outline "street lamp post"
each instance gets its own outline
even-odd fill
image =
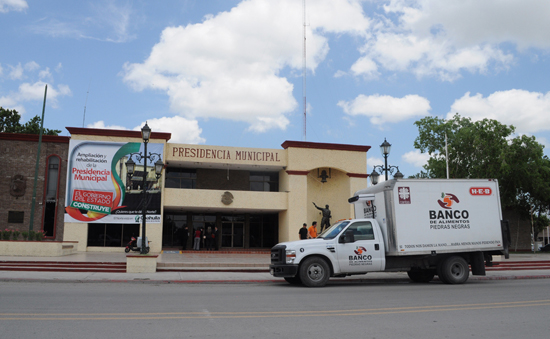
[[[139,163],[143,159],[144,167],[142,185],[143,192],[142,199],[142,239],[141,243],[140,254],[147,254],[149,251],[146,241],[146,220],[148,203],[146,182],[147,176],[147,159],[151,159],[151,163],[156,157],[157,161],[154,164],[157,181],[160,177],[164,165],[161,159],[161,155],[157,153],[150,153],[147,156],[147,145],[149,141],[151,133],[151,130],[146,121],[145,126],[141,129],[144,146],[144,155],[141,152],[129,154],[129,159],[126,163],[129,176],[133,176],[135,168],[135,163],[132,159],[134,156]]]
[[[391,144],[385,139],[383,143],[379,146],[382,154],[384,158],[384,166],[378,165],[373,166],[373,172],[370,174],[371,182],[375,186],[378,182],[379,178],[379,174],[381,174],[384,172],[386,182],[388,179],[388,171],[391,175],[395,171],[396,173],[392,176],[396,179],[402,179],[404,176],[399,170],[398,166],[388,166],[387,159],[390,153],[391,149]]]

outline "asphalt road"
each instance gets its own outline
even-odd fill
[[[285,283],[184,284],[0,282],[0,338],[293,338],[543,338],[548,336],[550,305],[547,279],[511,280],[471,281],[463,285],[447,285],[437,282],[418,284],[401,282],[363,283],[336,282],[319,289],[292,286]]]

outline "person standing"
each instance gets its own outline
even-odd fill
[[[189,231],[187,226],[185,226],[183,230],[182,239],[182,250],[184,250],[185,251],[187,246],[189,235]]]
[[[313,221],[312,226],[309,227],[308,232],[308,239],[315,239],[317,236],[317,222],[315,221]]]
[[[193,250],[199,251],[200,248],[201,232],[198,228],[195,232],[194,239],[194,243]]]
[[[216,252],[217,251],[219,250],[219,246],[218,242],[219,236],[219,231],[217,225],[214,229],[213,236],[213,241]]]
[[[205,244],[206,250],[210,251],[213,250],[213,245],[212,241],[213,235],[212,229],[211,227],[207,227],[205,235]]]
[[[299,232],[299,236],[300,240],[303,240],[308,239],[308,235],[307,224],[305,223],[304,222],[302,228],[300,228]]]

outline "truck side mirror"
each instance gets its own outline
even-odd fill
[[[351,243],[355,242],[353,230],[346,230],[346,231],[344,235],[344,243]]]

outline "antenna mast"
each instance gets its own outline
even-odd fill
[[[303,67],[302,71],[303,79],[303,137],[305,142],[307,140],[306,135],[306,115],[307,111],[306,96],[306,5],[305,0],[303,0]]]
[[[84,108],[83,119],[83,126],[82,126],[84,129],[85,125],[85,118],[87,102],[88,97],[89,93],[90,86],[91,84],[91,79],[90,82],[86,97]]]

